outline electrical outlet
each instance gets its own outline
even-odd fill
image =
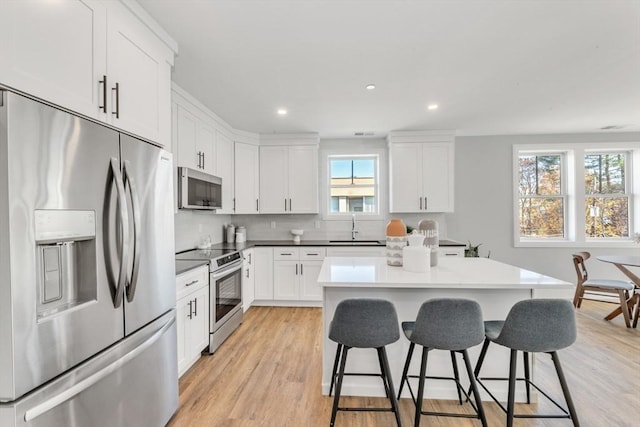
[[[275,229],[276,227],[276,223],[275,221],[271,221],[270,225],[271,229]]]

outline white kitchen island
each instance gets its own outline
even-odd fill
[[[328,339],[329,325],[339,302],[349,298],[380,298],[389,300],[395,305],[400,321],[414,321],[420,305],[428,299],[441,297],[466,298],[476,301],[482,306],[484,320],[500,320],[505,318],[509,310],[517,301],[539,297],[566,297],[574,285],[564,281],[485,258],[466,258],[460,257],[440,258],[438,266],[425,273],[408,272],[399,267],[387,266],[385,257],[326,257],[317,280],[323,287],[323,370],[322,393],[328,394],[336,348],[336,344]],[[342,395],[373,396],[384,396],[384,390],[380,377],[344,376]],[[509,350],[493,344],[489,349],[480,376],[508,377]],[[351,349],[345,372],[380,372],[376,352],[369,349]],[[397,392],[409,343],[402,333],[400,340],[388,346],[387,350],[394,386]],[[428,375],[452,376],[450,354],[446,351],[434,351],[429,354]],[[427,380],[425,394],[429,398],[457,399],[454,381]],[[498,398],[506,400],[507,382],[492,381],[487,384]],[[419,354],[418,347],[414,353],[410,373],[416,374],[419,369]],[[482,345],[469,349],[472,365],[474,365]],[[519,384],[515,398],[521,402],[526,397]],[[466,383],[462,359],[458,359],[462,383]],[[519,356],[518,366],[522,373],[522,360]],[[532,374],[535,378],[535,366],[532,362]],[[402,397],[409,397],[406,387]]]

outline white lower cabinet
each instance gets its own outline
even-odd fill
[[[274,294],[273,267],[273,249],[270,247],[254,247],[255,283],[255,300],[273,300]]]
[[[383,246],[348,246],[350,247],[342,246],[336,246],[327,248],[327,256],[332,257],[375,257],[386,256],[386,248]]]
[[[438,249],[438,256],[448,256],[446,257],[455,256],[464,257],[465,246],[440,246]]]
[[[255,251],[252,247],[251,249],[247,249],[242,252],[243,256],[242,277],[242,295],[243,311],[246,312],[253,302],[255,298]]]
[[[274,300],[293,301],[322,301],[322,288],[317,284],[317,279],[326,251],[324,247],[284,247],[282,248],[274,248],[273,278],[274,288]]]
[[[181,377],[198,359],[209,342],[209,275],[207,265],[179,274],[176,279],[177,297],[177,332],[178,354],[178,372]]]

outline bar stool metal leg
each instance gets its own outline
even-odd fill
[[[423,346],[421,362],[419,383],[418,392],[415,404],[416,407],[414,423],[414,427],[419,427],[422,413],[422,406],[424,395],[424,388],[426,376],[426,370],[428,354],[429,349]]]
[[[529,357],[529,353],[523,351],[524,374],[525,375],[526,397],[527,404],[531,403],[530,395],[531,397],[530,386],[530,376]]]
[[[398,399],[400,399],[403,388],[405,381],[408,381],[407,377],[408,371],[412,357],[413,352],[415,347],[415,343],[410,343],[410,344],[403,371],[400,385],[398,395]]]
[[[332,391],[335,383],[335,379],[337,374],[337,371],[341,353],[342,353],[342,344],[338,343],[334,362],[330,387],[329,396],[333,395],[332,394]]]
[[[379,348],[375,350],[377,350],[377,354],[381,373],[381,377],[383,382],[386,397],[390,399],[390,394],[388,377],[386,372],[385,371],[384,364],[382,356],[382,352],[384,351],[384,348]]]
[[[400,413],[398,404],[392,382],[391,377],[389,365],[385,346],[378,349],[384,370],[384,373],[383,373],[385,380],[388,385],[388,396],[391,402],[392,407],[396,420],[398,426],[400,427],[401,425]]]
[[[579,421],[577,415],[566,381],[558,356],[556,351],[550,353],[552,358],[563,393],[564,397],[565,398],[570,416],[573,423],[574,427],[579,427]]]
[[[334,398],[333,406],[330,425],[332,427],[335,425],[335,421],[338,409],[339,402],[342,385],[342,380],[343,380],[346,362],[349,347],[344,346],[342,352],[339,371],[336,384],[336,392]]]
[[[513,427],[515,400],[516,371],[517,365],[517,350],[511,349],[510,352],[510,365],[508,385],[508,391],[507,414],[507,427]]]
[[[451,351],[450,353],[452,365],[456,387],[458,398],[459,403],[462,404],[462,396],[460,388],[460,379],[459,374],[456,357],[454,351]]]
[[[483,427],[487,427],[486,415],[484,411],[479,392],[475,379],[471,366],[467,348],[462,353],[470,383],[470,387],[474,397],[476,404],[476,410],[481,421]]]

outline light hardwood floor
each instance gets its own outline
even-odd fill
[[[321,308],[305,308],[251,307],[246,313],[244,323],[213,356],[203,356],[180,380],[179,409],[168,426],[174,427],[193,426],[328,426],[333,398],[321,395]],[[577,312],[578,338],[574,345],[559,352],[582,427],[628,427],[640,425],[640,329],[627,329],[619,317],[608,323],[601,318],[612,308],[608,304],[586,301]],[[354,427],[395,426],[392,413],[339,412],[336,425]],[[561,393],[549,355],[538,355],[536,362],[537,383],[562,402]],[[481,426],[479,420],[423,417],[421,425],[447,427]],[[516,419],[515,427],[570,427],[572,422],[565,419]],[[484,402],[489,426],[505,426],[505,414],[492,402]],[[340,401],[343,406],[386,406],[388,400],[380,398],[349,398]],[[541,398],[539,404],[517,404],[516,413],[548,413],[552,407]],[[410,399],[400,399],[403,426],[413,425],[414,406]],[[425,409],[448,411],[461,409],[458,404],[447,401],[425,401]]]

